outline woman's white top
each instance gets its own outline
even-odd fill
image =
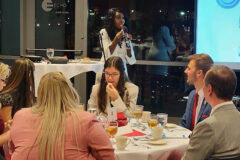
[[[107,104],[105,112],[107,113],[107,110],[110,108],[112,103],[112,106],[117,108],[117,112],[123,112],[126,117],[132,117],[134,107],[135,107],[137,100],[139,90],[137,86],[132,83],[128,82],[126,82],[125,85],[126,89],[124,93],[123,100],[119,95],[119,98],[118,99],[114,101],[110,101],[109,95],[107,98]],[[98,115],[103,116],[108,116],[104,113],[100,112],[99,108],[98,107],[98,94],[100,86],[100,83],[94,85],[91,93],[90,98],[88,101],[88,105],[92,107],[96,107]],[[126,104],[130,104],[128,108]],[[128,99],[127,97],[128,94]]]

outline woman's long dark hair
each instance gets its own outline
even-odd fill
[[[21,58],[16,60],[13,64],[11,68],[11,73],[7,81],[6,86],[0,94],[10,93],[17,92],[14,98],[15,98],[12,111],[12,116],[19,110],[24,107],[31,107],[35,101],[35,96],[34,77],[34,65],[32,61],[26,58]]]
[[[126,26],[128,30],[128,33],[131,33],[130,27],[129,20],[126,14],[122,9],[118,8],[113,8],[109,9],[104,22],[104,27],[106,30],[111,40],[113,40],[116,34],[116,28],[114,22],[115,17],[116,13],[117,12],[122,13],[124,16],[125,22],[124,26]]]
[[[118,80],[117,88],[116,88],[119,93],[120,96],[123,100],[124,93],[126,89],[125,84],[125,82],[129,81],[127,75],[126,77],[125,68],[122,59],[119,57],[113,56],[108,59],[107,60],[104,65],[104,71],[105,73],[105,69],[108,68],[113,67],[117,69],[120,73],[119,82]],[[107,102],[107,98],[106,89],[107,83],[105,78],[105,74],[103,72],[102,77],[100,84],[100,87],[98,93],[98,104],[100,112],[106,113],[105,112]]]

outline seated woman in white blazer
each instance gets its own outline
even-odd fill
[[[128,78],[125,73],[125,68],[122,59],[119,57],[112,56],[105,63],[101,81],[97,84],[93,86],[89,101],[88,102],[88,106],[95,107],[97,108],[97,111],[98,115],[103,116],[107,116],[107,112],[108,108],[112,107],[116,107],[117,108],[117,112],[123,112],[126,117],[132,117],[132,113],[137,100],[138,92],[138,87],[129,81]]]

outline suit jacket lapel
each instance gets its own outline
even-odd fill
[[[205,99],[205,97],[202,102],[202,104],[198,115],[197,122],[199,121],[206,107],[207,103]]]

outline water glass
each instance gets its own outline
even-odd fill
[[[164,113],[158,113],[157,115],[159,124],[161,124],[161,126],[165,127],[167,123],[168,118],[168,114]]]
[[[95,108],[88,108],[87,112],[97,115],[97,109]]]
[[[53,57],[54,55],[54,49],[52,48],[47,48],[46,52],[46,56],[49,58]]]
[[[104,129],[106,129],[107,125],[107,118],[103,116],[98,116],[97,118],[99,122]]]
[[[88,104],[87,108],[87,112],[92,113],[96,115],[97,115],[97,105],[89,104]]]

